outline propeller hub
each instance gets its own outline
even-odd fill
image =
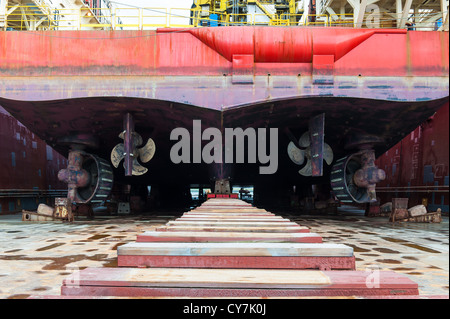
[[[58,174],[58,179],[74,187],[84,187],[88,184],[90,180],[90,176],[86,170],[82,169],[83,157],[81,151],[73,151],[69,152],[68,161],[68,167],[59,171]]]
[[[379,167],[373,166],[375,167],[370,167],[359,169],[359,170],[355,172],[353,179],[354,182],[357,186],[362,187],[368,188],[370,186],[368,185],[373,185],[378,183],[386,178],[386,175],[384,170],[377,168]]]
[[[371,189],[373,184],[373,189],[375,188],[375,184],[385,179],[386,175],[384,170],[378,168],[375,164],[375,152],[372,150],[362,151],[361,162],[362,168],[356,171],[353,177],[354,182],[357,186],[366,188]]]
[[[83,169],[79,170],[76,170],[68,168],[69,169],[63,169],[58,172],[58,179],[68,184],[71,184],[76,187],[84,187],[88,185],[90,181],[90,177],[87,171]]]
[[[386,178],[386,174],[384,170],[378,168],[375,164],[375,154],[374,150],[364,150],[336,161],[336,162],[331,171],[331,185],[334,192],[339,200],[344,203],[356,202],[361,203],[374,202],[377,200],[376,193],[376,184],[385,179]]]

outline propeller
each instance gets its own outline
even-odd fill
[[[288,154],[290,158],[295,164],[299,165],[303,165],[306,158],[306,163],[304,167],[299,170],[299,174],[306,176],[312,176],[312,162],[310,134],[307,130],[300,138],[298,142],[298,148],[294,142],[290,142],[288,146]],[[327,143],[323,143],[323,159],[329,166],[333,161],[333,152],[331,148]]]
[[[153,157],[156,150],[156,146],[153,140],[150,137],[147,142],[143,147],[139,148],[137,147],[142,145],[143,141],[142,137],[136,132],[132,132],[133,144],[132,142],[133,148],[131,155],[133,159],[132,164],[132,175],[138,176],[146,173],[149,170],[143,166],[137,161],[138,157],[142,163],[146,163],[150,161]],[[125,156],[125,148],[124,143],[118,143],[113,149],[111,153],[111,161],[114,167],[117,168],[119,164]],[[124,139],[124,131],[118,136],[122,139]],[[124,166],[125,168],[125,161]]]

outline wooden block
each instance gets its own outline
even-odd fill
[[[252,205],[242,200],[237,199],[223,198],[217,198],[213,199],[209,199],[200,206],[215,205],[219,204],[222,205],[235,205],[252,206]]]
[[[165,232],[149,231],[137,236],[137,242],[289,242],[312,243],[322,243],[322,239],[318,234],[312,233],[249,233],[241,232],[239,233],[233,232]]]
[[[353,248],[342,244],[293,243],[149,243],[139,242],[137,243],[130,243],[122,245],[117,248],[117,252],[118,256],[129,255],[137,256],[142,255],[148,256],[152,255],[159,256],[318,256],[349,257],[353,256]]]
[[[269,219],[273,219],[282,220],[284,219],[280,216],[270,215],[245,215],[225,214],[198,214],[190,213],[188,214],[186,213],[181,216],[184,218],[221,218],[225,219],[230,218],[245,218],[250,219],[248,218],[255,219],[260,218]]]
[[[191,218],[195,218],[193,217],[200,218],[247,218],[256,219],[254,218],[275,219],[284,219],[280,216],[268,215],[263,215],[243,214],[217,214],[219,213],[209,214],[186,213],[179,217]]]
[[[169,231],[173,232],[182,231],[191,231],[196,232],[200,231],[223,232],[262,232],[285,233],[309,233],[309,228],[302,226],[279,227],[275,226],[271,227],[239,227],[201,226],[162,226],[155,229],[157,231]]]
[[[230,269],[292,269],[351,270],[355,270],[355,257],[333,257],[311,256],[282,257],[274,256],[167,256],[153,255],[149,256],[145,255],[120,255],[118,258],[118,267],[159,268],[185,268]]]
[[[234,206],[251,207],[255,207],[250,204],[243,201],[236,201],[222,200],[216,199],[218,200],[211,201],[209,200],[203,203],[200,207],[211,206]]]
[[[213,211],[207,210],[209,211],[194,211],[186,212],[182,215],[206,215],[206,216],[210,215],[214,215],[243,216],[274,216],[274,214],[266,212],[239,212],[226,210],[222,211]]]
[[[232,217],[228,218],[210,217],[181,217],[176,219],[176,221],[209,221],[213,222],[220,221],[235,221],[240,222],[238,221],[247,222],[278,222],[276,223],[290,222],[290,220],[289,219],[279,218],[258,218],[260,217],[252,218],[248,218],[244,217],[242,218],[238,217],[234,218]]]
[[[274,222],[262,221],[264,222],[249,221],[243,222],[245,221],[181,221],[177,220],[175,221],[170,221],[165,225],[170,226],[212,226],[217,227],[215,226],[228,227],[265,227],[278,226],[282,227],[299,226],[296,222]]]
[[[204,206],[202,207],[198,207],[191,210],[189,211],[200,211],[217,210],[221,211],[226,210],[235,211],[239,211],[260,212],[264,212],[268,213],[268,211],[267,210],[253,207],[233,206]]]
[[[206,269],[150,268],[146,269],[126,268],[86,268],[71,275],[63,281],[61,291],[63,296],[118,296],[129,297],[133,296],[210,297],[279,297],[320,296],[365,296],[418,295],[418,285],[404,275],[389,271],[381,271],[377,273],[377,285],[372,284],[372,272],[360,271],[325,271],[303,270],[223,269]]]
[[[219,213],[223,213],[227,212],[232,213],[240,213],[267,214],[273,214],[262,209],[244,209],[240,209],[225,207],[222,208],[209,208],[195,209],[190,211],[190,212],[194,212]]]

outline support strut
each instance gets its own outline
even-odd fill
[[[134,120],[131,114],[127,113],[124,118],[124,162],[125,176],[132,176],[133,164],[133,158],[134,143],[133,139],[134,125]]]

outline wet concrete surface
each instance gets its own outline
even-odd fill
[[[63,280],[74,271],[88,267],[117,267],[117,247],[126,243],[135,242],[137,235],[165,224],[177,217],[160,216],[98,217],[92,221],[79,218],[73,224],[57,222],[21,222],[21,214],[0,216],[0,298],[7,299],[26,298],[31,295],[60,295],[60,288]],[[420,295],[449,295],[449,217],[443,217],[443,222],[439,224],[409,223],[390,223],[387,217],[368,218],[364,216],[363,211],[349,208],[341,208],[337,215],[315,216],[296,216],[287,214],[283,216],[304,226],[310,227],[312,231],[322,236],[325,243],[337,243],[346,244],[354,248],[357,270],[375,271],[380,270],[391,270],[405,274],[418,284]]]
[[[443,222],[438,224],[402,222],[390,223],[387,217],[377,217],[373,218],[365,217],[362,211],[349,208],[339,211],[339,216],[305,216],[297,217],[291,216],[292,220],[309,227],[315,232],[322,236],[324,242],[331,243],[342,243],[353,247],[356,260],[356,270],[372,271],[377,270],[390,270],[405,274],[418,284],[420,295],[449,295],[449,218],[444,216]]]

